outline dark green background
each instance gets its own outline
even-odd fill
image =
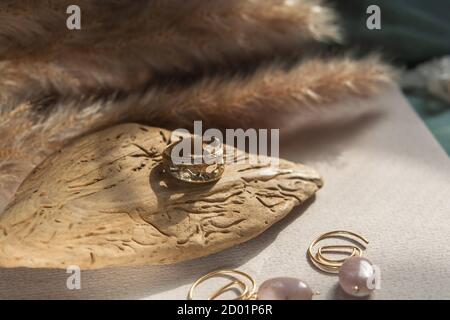
[[[339,13],[343,21],[346,37],[342,49],[352,49],[357,48],[361,52],[378,51],[390,61],[401,67],[412,68],[423,62],[450,54],[450,0],[330,0],[329,2]],[[436,99],[421,92],[405,92],[411,103],[450,156],[450,104]],[[366,12],[368,5],[378,5],[381,10],[381,30],[367,30],[366,25],[366,20],[369,16]]]

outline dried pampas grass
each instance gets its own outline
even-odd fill
[[[143,92],[133,92],[126,96],[119,96],[102,99],[93,98],[88,100],[64,100],[52,105],[36,103],[33,108],[45,110],[41,112],[31,112],[32,104],[24,102],[0,121],[0,135],[11,138],[21,132],[25,134],[22,141],[28,143],[35,137],[40,141],[59,146],[65,141],[103,126],[111,125],[124,121],[137,121],[152,125],[173,128],[190,128],[195,120],[202,120],[206,127],[225,128],[244,128],[277,125],[277,121],[293,114],[298,114],[325,107],[329,104],[341,101],[348,97],[368,97],[392,82],[395,72],[390,66],[382,63],[376,55],[357,60],[346,57],[325,59],[317,58],[308,59],[292,67],[284,69],[278,64],[263,66],[251,75],[226,78],[219,76],[207,77],[192,86],[156,88]]]
[[[107,4],[101,1],[76,1],[82,10],[82,31],[69,31],[66,27],[66,8],[73,1],[8,1],[0,3],[0,73],[4,80],[0,84],[0,101],[5,109],[28,99],[32,100],[44,96],[62,97],[75,96],[101,96],[119,91],[127,91],[157,83],[159,76],[200,73],[219,67],[235,68],[289,52],[301,52],[318,42],[340,39],[335,15],[319,1],[303,0],[219,0],[209,1],[199,0],[115,1]]]
[[[348,58],[335,58],[325,59],[315,58],[309,59],[287,70],[276,64],[260,68],[254,74],[244,77],[237,76],[231,79],[224,79],[220,77],[207,78],[186,90],[177,93],[166,91],[157,95],[157,99],[148,103],[151,107],[148,112],[144,109],[133,111],[145,118],[170,127],[180,126],[190,128],[194,120],[201,119],[209,127],[221,128],[234,127],[263,127],[277,124],[277,120],[326,106],[332,102],[337,102],[349,96],[358,97],[367,97],[375,93],[385,85],[391,83],[395,73],[391,67],[381,62],[376,55],[359,60]]]

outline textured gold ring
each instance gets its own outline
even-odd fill
[[[167,146],[163,153],[163,161],[166,171],[172,176],[178,180],[184,182],[198,184],[204,184],[214,182],[220,179],[225,169],[223,154],[223,146],[219,139],[213,138],[209,144],[202,141],[196,141],[197,138],[192,137],[179,140]],[[195,150],[195,143],[198,143],[200,150]]]

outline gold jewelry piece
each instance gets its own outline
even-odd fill
[[[188,296],[188,300],[193,300],[194,291],[200,284],[212,278],[219,277],[227,277],[233,280],[213,293],[207,300],[214,300],[222,295],[227,292],[236,289],[240,289],[240,294],[232,300],[254,300],[256,297],[256,287],[254,279],[246,273],[238,270],[228,269],[224,269],[211,272],[203,276],[194,282],[189,291]]]
[[[211,143],[209,144],[202,141],[196,141],[197,138],[184,138],[173,143],[167,146],[163,153],[163,162],[165,166],[165,170],[172,176],[178,180],[184,182],[198,184],[202,184],[214,182],[220,179],[225,169],[223,154],[223,145],[217,138],[213,138]],[[186,144],[188,150],[181,150],[187,153],[185,154],[181,154],[174,151],[174,148],[179,146],[180,143]],[[197,154],[190,149],[193,144],[198,143],[201,147],[200,154]]]
[[[349,295],[357,297],[365,297],[370,295],[376,289],[380,289],[380,272],[378,267],[374,265],[366,258],[362,257],[363,251],[369,242],[362,236],[353,232],[339,230],[326,233],[313,240],[307,251],[308,256],[313,264],[319,269],[328,273],[338,274],[339,284],[342,290]],[[326,245],[319,248],[315,254],[313,252],[314,247],[321,241],[330,238],[340,238],[351,242],[351,245]],[[326,254],[344,254],[348,256],[342,259],[326,257]]]
[[[365,238],[358,234],[348,231],[339,230],[337,231],[333,231],[323,234],[314,240],[309,247],[307,252],[310,259],[317,268],[328,273],[338,273],[340,268],[349,257],[361,257],[366,244],[370,243]],[[317,243],[330,238],[340,238],[355,243],[351,245],[328,245],[320,247],[314,255],[313,250]],[[341,259],[334,259],[326,257],[325,254],[346,254],[348,257]]]
[[[313,295],[320,294],[312,290],[306,283],[301,280],[296,278],[284,277],[273,278],[266,281],[257,289],[254,279],[246,273],[238,270],[228,269],[224,269],[211,272],[203,276],[193,283],[188,294],[188,299],[193,300],[194,290],[202,283],[212,278],[219,277],[226,277],[232,280],[211,294],[208,300],[214,300],[229,291],[237,291],[240,293],[232,300],[311,300]]]

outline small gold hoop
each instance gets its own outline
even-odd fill
[[[369,242],[367,239],[360,235],[353,232],[340,230],[325,233],[313,240],[308,249],[307,254],[312,263],[319,269],[328,273],[338,273],[341,266],[349,257],[362,256],[364,250]],[[359,244],[357,245],[328,245],[320,247],[315,254],[313,252],[314,248],[319,242],[330,238],[339,238]],[[335,259],[327,258],[325,255],[330,253],[343,254],[347,254],[347,258]]]
[[[200,284],[212,278],[216,277],[225,276],[230,277],[234,280],[220,288],[211,295],[207,300],[213,300],[219,297],[223,294],[233,289],[237,284],[241,290],[241,294],[232,300],[252,300],[256,298],[256,287],[255,280],[251,276],[244,272],[238,270],[230,269],[223,269],[211,272],[201,277],[194,282],[191,287],[188,294],[188,300],[193,300],[194,291]],[[243,278],[248,281],[242,281],[239,277]]]

